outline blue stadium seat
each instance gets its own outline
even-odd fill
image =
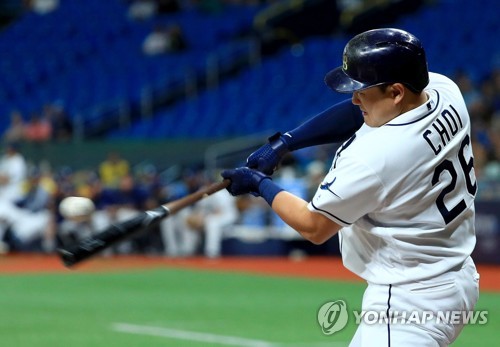
[[[220,38],[229,35],[232,29],[250,28],[252,12],[241,6],[228,8],[232,12],[231,24],[207,14],[193,11],[159,16],[159,20],[171,23],[177,19],[186,31],[193,50],[184,54],[160,57],[147,57],[142,54],[141,47],[143,39],[153,28],[155,21],[135,22],[128,19],[126,2],[119,0],[87,0],[83,7],[81,1],[67,0],[60,3],[59,9],[42,16],[29,11],[0,34],[0,47],[3,53],[0,69],[0,88],[4,88],[11,97],[0,99],[1,107],[8,109],[16,107],[22,99],[29,98],[32,102],[20,102],[25,109],[41,108],[43,104],[61,98],[70,109],[70,115],[86,115],[88,109],[98,109],[100,104],[106,105],[118,98],[129,98],[132,107],[139,103],[145,89],[157,94],[165,94],[169,89],[182,87],[185,82],[185,71],[188,67],[195,70],[200,75],[204,74],[207,55],[221,43]],[[232,63],[238,56],[228,55],[224,57],[226,64]],[[116,78],[121,82],[121,88],[115,82]]]
[[[204,78],[207,55],[217,53],[222,66],[229,65],[248,50],[248,43],[230,42],[235,35],[251,27],[253,18],[260,7],[228,6],[225,14],[209,15],[194,10],[159,16],[153,20],[135,23],[126,18],[126,6],[122,0],[88,0],[82,8],[80,0],[61,1],[60,9],[44,16],[28,13],[0,34],[0,49],[4,54],[0,63],[0,110],[19,108],[24,112],[32,112],[48,101],[63,100],[71,115],[82,114],[92,121],[99,117],[98,110],[125,100],[137,107],[146,90],[156,96],[184,85],[186,69],[193,69],[198,77]],[[131,128],[112,131],[108,137],[152,137],[163,138],[233,136],[275,129],[283,130],[347,97],[330,91],[323,83],[324,74],[341,63],[341,53],[349,37],[313,37],[294,47],[287,48],[273,56],[265,58],[261,65],[253,66],[230,78],[220,82],[219,88],[203,91],[195,98],[182,100],[156,114],[150,119],[139,119]],[[427,48],[430,70],[453,75],[459,68],[465,71],[476,81],[480,81],[499,61],[498,45],[492,45],[499,31],[498,6],[496,0],[482,0],[480,6],[467,0],[441,0],[402,18],[391,25],[409,30],[419,37]],[[177,23],[184,29],[191,51],[164,57],[144,57],[139,49],[143,39],[156,23],[170,24]],[[435,31],[431,23],[453,27],[452,35],[449,30]]]

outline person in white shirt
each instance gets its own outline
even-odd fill
[[[166,219],[161,222],[162,233],[166,249],[166,254],[173,257],[182,256],[191,256],[196,255],[199,247],[202,246],[202,250],[204,255],[209,258],[219,258],[222,254],[222,244],[226,228],[235,224],[238,218],[239,214],[236,203],[236,199],[230,195],[227,191],[223,190],[214,194],[211,199],[204,199],[189,208],[183,210],[172,218]]]
[[[24,195],[23,185],[27,178],[27,164],[25,158],[18,150],[18,143],[9,142],[5,144],[5,153],[0,159],[0,200],[6,200],[15,203],[23,199]]]

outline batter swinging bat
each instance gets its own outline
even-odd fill
[[[64,264],[68,267],[72,266],[129,237],[141,231],[144,231],[158,223],[163,219],[194,203],[219,191],[228,187],[231,182],[227,179],[220,182],[214,183],[201,188],[197,191],[182,198],[160,206],[154,209],[142,212],[137,216],[123,222],[112,225],[94,235],[80,241],[71,247],[58,249],[58,253]]]

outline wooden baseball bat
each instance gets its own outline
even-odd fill
[[[205,186],[193,193],[179,199],[160,206],[154,209],[142,212],[137,216],[117,224],[113,224],[96,234],[81,240],[71,247],[58,249],[57,253],[62,260],[66,267],[70,267],[87,259],[105,249],[138,233],[158,224],[163,219],[174,214],[180,210],[197,202],[200,200],[228,187],[230,182],[227,178],[225,180]]]

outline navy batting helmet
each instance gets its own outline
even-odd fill
[[[426,57],[424,49],[418,38],[408,32],[397,29],[385,28],[370,30],[357,35],[348,42],[344,49],[342,66],[328,72],[325,78],[325,83],[333,90],[343,93],[349,93],[370,87],[387,83],[402,83],[415,92],[421,92],[429,81],[429,77]]]

